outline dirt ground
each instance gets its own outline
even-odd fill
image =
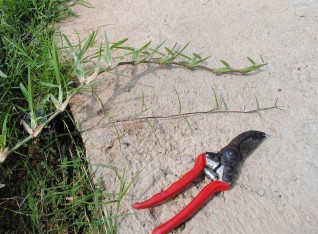
[[[128,76],[118,76],[114,74],[100,75],[107,80],[96,86],[94,94],[85,91],[74,98],[72,109],[86,145],[87,155],[94,164],[103,163],[127,170],[126,177],[128,181],[144,168],[130,190],[130,195],[126,197],[121,208],[122,213],[134,213],[122,219],[118,233],[147,233],[180,211],[209,181],[203,178],[181,194],[154,209],[136,211],[131,208],[132,203],[145,199],[167,187],[193,166],[196,155],[206,151],[218,151],[240,132],[253,129],[266,132],[270,136],[245,162],[231,190],[214,197],[194,216],[173,232],[178,233],[318,233],[318,175],[317,145],[318,126],[318,0],[220,1],[198,0],[181,1],[155,0],[148,1],[136,0],[117,1],[89,0],[93,7],[74,6],[74,10],[80,17],[69,20],[61,26],[61,30],[75,39],[76,32],[85,37],[91,31],[98,29],[101,36],[106,30],[111,42],[129,37],[129,45],[138,47],[150,40],[156,44],[166,39],[168,44],[191,42],[187,50],[211,57],[206,64],[213,67],[221,66],[219,60],[224,59],[237,68],[248,64],[247,55],[260,62],[260,54],[268,65],[252,75],[228,75],[216,76],[206,71],[191,71],[176,67],[165,68],[153,65],[141,65],[137,67],[121,67],[120,71]],[[277,99],[282,110],[261,111],[261,115],[233,113],[193,115],[188,118],[192,131],[183,118],[122,123],[107,125],[111,121],[137,116],[141,111],[143,98],[147,110],[142,116],[158,116],[179,114],[178,92],[183,112],[208,111],[215,107],[214,90],[220,100],[224,100],[229,110],[251,110],[256,108],[255,96],[261,107],[271,107]],[[119,180],[109,169],[98,169],[96,176],[103,178],[108,192],[119,191]],[[109,112],[109,116],[103,119],[103,106]]]

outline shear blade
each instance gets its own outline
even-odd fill
[[[264,132],[258,131],[247,131],[242,133],[237,136],[225,147],[220,151],[222,151],[227,148],[234,148],[238,149],[242,156],[242,157],[246,157],[250,155],[266,138],[266,134]]]

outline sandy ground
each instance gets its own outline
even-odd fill
[[[208,182],[207,178],[200,180],[180,195],[153,209],[135,211],[129,206],[135,202],[145,199],[167,187],[193,166],[196,154],[207,151],[218,151],[239,133],[251,129],[263,131],[271,135],[246,161],[231,190],[213,198],[193,217],[174,232],[179,233],[318,233],[318,182],[317,138],[318,132],[318,0],[218,1],[201,0],[181,1],[155,0],[149,1],[135,0],[117,1],[89,0],[94,8],[73,7],[80,17],[66,22],[61,26],[61,30],[72,36],[76,32],[86,37],[88,32],[98,28],[101,33],[106,30],[111,41],[117,41],[129,36],[129,45],[140,46],[151,39],[156,44],[168,38],[168,44],[192,42],[187,51],[211,56],[207,63],[211,67],[219,66],[219,59],[227,60],[236,67],[248,65],[247,56],[257,59],[261,55],[268,64],[262,71],[249,76],[233,75],[215,76],[205,71],[189,71],[178,67],[165,68],[154,66],[122,67],[120,71],[129,76],[101,75],[107,80],[95,87],[95,93],[85,92],[73,99],[72,109],[81,131],[96,126],[103,116],[102,103],[110,114],[93,130],[81,133],[86,144],[87,154],[92,163],[102,163],[127,169],[126,179],[130,180],[139,170],[144,169],[130,190],[130,196],[126,197],[121,208],[122,213],[135,213],[121,220],[118,233],[147,233],[182,209]],[[229,110],[250,110],[256,107],[255,96],[263,108],[273,105],[276,99],[283,110],[272,110],[256,114],[221,114],[197,115],[188,117],[193,133],[183,119],[150,120],[156,130],[157,139],[148,122],[132,122],[106,126],[110,121],[137,116],[141,112],[142,92],[147,110],[143,115],[150,116],[177,114],[179,109],[177,91],[182,105],[182,112],[211,110],[215,105],[213,89],[226,103]],[[99,169],[96,176],[104,179],[108,192],[119,190],[119,179],[108,169]]]

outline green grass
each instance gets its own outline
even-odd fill
[[[25,142],[21,147],[12,153],[4,163],[0,164],[0,230],[15,233],[40,233],[44,232],[57,233],[113,233],[117,230],[119,211],[110,213],[111,207],[103,207],[104,201],[111,206],[119,207],[123,194],[127,194],[127,186],[120,186],[118,193],[105,194],[101,183],[93,183],[90,166],[86,159],[84,145],[74,125],[70,111],[67,108],[64,112],[58,113],[54,119],[41,133],[38,137]],[[56,29],[56,22],[74,14],[68,8],[69,1],[63,0],[0,0],[0,30],[1,34],[0,43],[0,118],[1,128],[0,145],[1,149],[7,147],[11,149],[29,135],[19,123],[25,116],[29,116],[31,122],[28,126],[33,130],[46,120],[56,109],[57,101],[65,99],[61,90],[65,90],[69,76],[68,72],[69,64],[60,64],[53,37]],[[42,114],[38,114],[39,109]]]

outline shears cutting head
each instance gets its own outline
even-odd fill
[[[244,158],[250,155],[263,141],[266,137],[266,135],[264,132],[256,131],[247,131],[242,133],[237,136],[225,147],[220,151],[222,152],[231,148],[237,150],[241,155]]]
[[[223,148],[217,153],[206,153],[207,160],[211,160],[218,163],[219,165],[216,171],[219,180],[229,183],[232,183],[234,173],[242,159],[248,156],[261,144],[266,137],[266,135],[264,132],[256,131],[247,131],[240,134],[233,139],[228,145]],[[204,172],[209,173],[210,168]]]

